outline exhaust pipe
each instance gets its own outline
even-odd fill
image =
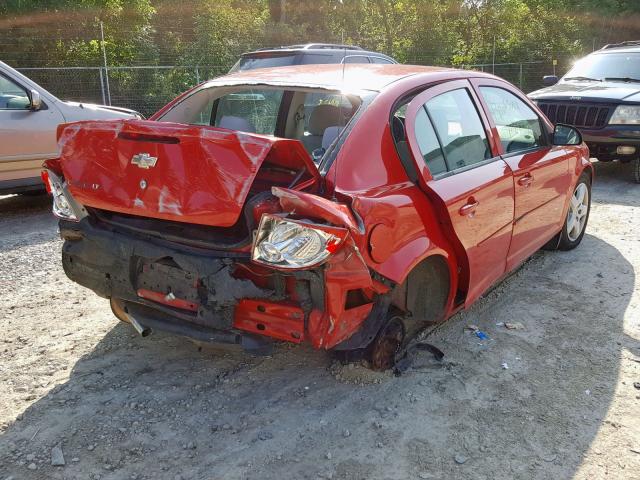
[[[152,330],[149,328],[144,326],[137,321],[133,316],[129,315],[128,314],[129,322],[134,328],[142,337],[146,337],[151,334]]]
[[[117,300],[114,298],[110,298],[110,304],[112,311],[117,318],[122,321],[131,324],[134,328],[142,337],[146,337],[152,333],[151,328],[145,326],[140,323],[136,318],[129,314],[125,307]]]

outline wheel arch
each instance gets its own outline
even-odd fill
[[[586,161],[586,163],[582,162],[580,162],[579,167],[577,170],[576,175],[576,183],[582,175],[583,173],[587,173],[589,176],[589,180],[591,184],[593,184],[594,174],[594,169],[593,165],[590,161]]]
[[[586,171],[590,178],[590,182],[593,183],[594,173],[594,169],[593,165],[590,160],[590,156],[589,151],[587,147],[583,145],[582,147],[578,147],[578,155],[575,161],[573,187],[574,189],[581,175]]]
[[[429,321],[438,322],[445,320],[452,308],[457,289],[457,268],[450,255],[443,251],[432,251],[415,260],[401,282],[397,284],[391,294],[391,305],[401,310],[421,318],[428,317]],[[423,292],[430,292],[426,298]]]

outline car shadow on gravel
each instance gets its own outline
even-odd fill
[[[601,428],[624,432],[625,425],[605,423],[616,393],[622,360],[632,354],[640,358],[640,342],[624,332],[624,316],[634,290],[634,268],[619,250],[594,235],[586,235],[582,246],[574,251],[539,253],[519,271],[466,312],[455,316],[427,338],[447,354],[442,364],[425,355],[417,357],[412,368],[400,377],[372,373],[360,367],[333,365],[327,353],[282,344],[271,358],[250,357],[238,349],[206,346],[201,349],[191,341],[158,333],[142,340],[128,325],[116,324],[71,369],[70,378],[30,405],[0,437],[0,474],[17,478],[172,479],[189,479],[410,478],[529,479],[570,478],[578,471]],[[51,467],[49,453],[56,444],[62,444],[67,466]],[[463,327],[473,322],[490,337],[484,342]],[[106,302],[103,311],[89,313],[100,321],[113,321]],[[56,304],[56,309],[82,309],[73,298]],[[92,322],[79,320],[67,328],[90,329]],[[56,322],[56,312],[44,310],[42,322]],[[521,322],[524,329],[507,330],[502,322]],[[32,460],[37,470],[27,469]]]
[[[602,191],[607,193],[601,199],[595,198],[596,202],[604,204],[611,204],[640,207],[640,185],[636,184],[632,175],[632,168],[630,163],[625,164],[618,162],[594,162],[595,176],[594,188],[597,192]]]
[[[20,195],[0,195],[0,216],[4,216],[7,214],[15,214],[30,213],[35,211],[51,209],[51,198],[46,192],[42,191],[43,192],[36,192]]]
[[[0,226],[2,233],[0,240],[0,252],[7,252],[27,246],[33,246],[47,242],[58,237],[56,226],[57,222],[51,211],[51,197],[45,193],[35,194],[27,195],[18,195],[0,196]]]

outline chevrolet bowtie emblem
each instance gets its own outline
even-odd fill
[[[136,165],[140,168],[144,169],[148,169],[155,166],[157,161],[157,157],[152,156],[147,153],[140,153],[133,156],[131,160],[131,163]]]

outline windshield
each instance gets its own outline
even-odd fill
[[[605,78],[627,79],[640,79],[640,53],[621,53],[611,53],[590,55],[578,61],[574,66],[563,78],[565,80],[575,79],[582,80],[592,79],[597,80],[601,80]]]
[[[212,126],[233,130],[300,140],[315,162],[319,162],[328,148],[338,137],[345,126],[362,105],[362,99],[358,96],[325,89],[257,86],[240,86],[204,86],[175,105],[157,120],[195,125]]]
[[[232,68],[229,72],[249,70],[260,68],[265,68],[286,66],[295,65],[296,53],[273,56],[273,53],[269,56],[243,56]]]

